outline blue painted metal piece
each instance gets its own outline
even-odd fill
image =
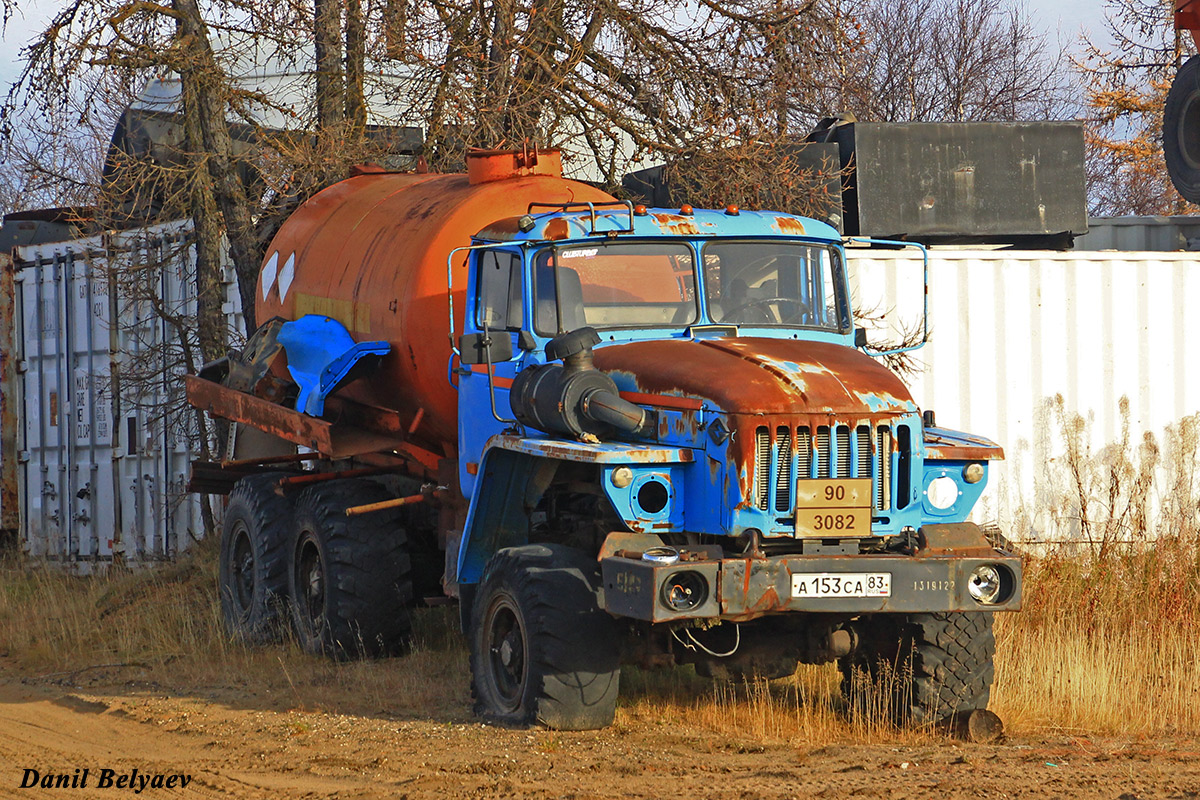
[[[480,411],[488,402],[486,376],[460,368],[456,377],[459,384],[460,485],[470,501],[459,557],[457,580],[464,585],[477,583],[489,558],[500,548],[525,544],[530,536],[526,492],[536,490],[539,472],[549,460],[595,463],[603,491],[628,529],[646,533],[684,532],[736,536],[754,528],[769,541],[795,536],[795,522],[789,513],[761,508],[745,488],[754,482],[748,444],[728,433],[761,409],[728,405],[669,386],[661,390],[659,407],[634,376],[617,370],[610,374],[630,401],[656,407],[658,430],[638,443],[571,441],[506,427]],[[478,265],[483,252],[509,253],[521,263],[520,285],[509,286],[521,303],[521,338],[514,326],[491,334],[512,336],[516,360],[496,365],[497,404],[505,408],[511,378],[530,365],[544,363],[547,337],[534,324],[536,301],[532,279],[535,260],[542,247],[578,245],[599,240],[670,240],[690,246],[694,264],[704,264],[704,247],[715,238],[803,241],[835,248],[844,266],[844,251],[838,231],[823,222],[781,213],[695,209],[691,215],[659,208],[635,215],[628,208],[554,210],[496,222],[475,235],[471,248],[459,248],[448,260],[448,273],[464,251],[471,251],[462,332],[482,333]],[[877,536],[892,536],[927,523],[965,519],[987,481],[969,485],[960,479],[966,460],[1003,458],[999,448],[985,440],[942,432],[942,439],[925,437],[918,407],[910,400],[885,394],[853,393],[867,406],[862,418],[838,415],[837,424],[856,430],[869,425],[874,448],[881,414],[893,436],[904,433],[907,453],[892,438],[888,456],[872,456],[866,475],[856,449],[849,459],[853,476],[869,476],[877,482],[886,463],[892,502],[873,514],[872,531]],[[646,340],[707,338],[716,327],[737,339],[795,339],[853,347],[853,326],[838,330],[750,325],[722,326],[708,314],[705,270],[696,270],[697,320],[691,325],[604,329],[599,348]],[[807,391],[819,364],[769,357],[766,351],[742,355],[777,380],[790,381],[799,396]],[[933,509],[923,500],[928,482],[942,476],[957,477],[963,493],[949,509]],[[651,512],[640,506],[639,494],[648,484],[661,484],[646,497],[666,495],[666,504]],[[839,443],[829,442],[821,475],[838,461]],[[614,485],[613,472],[627,466],[632,474],[623,488]],[[772,460],[766,484],[776,488],[781,466]],[[835,273],[839,292],[850,293],[844,268]],[[825,371],[840,379],[842,366],[834,362]],[[679,406],[679,400],[699,401],[699,408]],[[793,453],[790,475],[798,475],[797,454]],[[763,425],[786,424],[763,418]]]
[[[631,231],[629,212],[622,208],[596,210],[594,223],[590,211],[555,211],[530,215],[534,223],[526,232],[508,221],[499,221],[480,231],[474,238],[480,242],[538,242],[599,237],[614,233],[624,236],[661,238],[666,237],[701,238],[716,237],[743,237],[804,238],[834,242],[841,241],[840,235],[832,226],[814,219],[779,212],[742,210],[735,216],[721,210],[695,209],[691,215],[683,215],[677,210],[650,208],[645,215],[633,215]]]
[[[497,435],[487,442],[487,448],[499,448],[536,456],[554,458],[562,460],[613,465],[638,464],[665,464],[688,463],[694,460],[693,451],[687,448],[671,447],[658,447],[618,442],[607,442],[591,443],[561,439],[524,437],[505,435]]]
[[[284,347],[288,361],[288,370],[300,388],[295,409],[313,416],[321,416],[325,398],[339,387],[360,360],[368,356],[383,356],[389,352],[390,346],[385,340],[356,343],[343,325],[333,318],[317,315],[306,315],[298,320],[285,323],[280,328],[278,340]]]
[[[972,509],[982,494],[987,484],[987,471],[986,462],[927,460],[924,465],[924,471],[922,483],[922,506],[925,522],[957,522],[966,521]],[[930,485],[938,478],[947,478],[954,481],[957,488],[957,497],[949,506],[940,509],[933,505],[928,494]],[[984,478],[976,483],[967,483],[963,477],[963,469],[970,463],[981,463],[984,467]]]

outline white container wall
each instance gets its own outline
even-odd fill
[[[115,553],[132,562],[171,558],[203,534],[200,499],[185,492],[196,440],[194,415],[182,405],[182,365],[176,329],[151,307],[190,318],[195,312],[194,249],[186,244],[184,224],[171,223],[140,231],[17,249],[15,342],[20,401],[18,491],[23,542],[29,554],[70,562],[108,561]],[[115,284],[114,271],[132,267],[145,267],[143,290],[148,298],[135,303]],[[145,380],[145,374],[159,372],[159,380]]]
[[[1084,489],[1072,485],[1071,462],[1106,470],[1122,450],[1136,462],[1144,434],[1151,434],[1159,446],[1167,445],[1182,418],[1200,414],[1200,296],[1200,259],[1191,253],[1047,252],[936,249],[930,252],[929,291],[931,342],[914,356],[922,370],[908,381],[921,408],[935,410],[938,424],[993,438],[1005,448],[1008,460],[996,466],[975,519],[998,522],[1017,540],[1078,537],[1083,519],[1107,516],[1105,492],[1091,498],[1095,475],[1084,475]],[[914,327],[921,315],[921,258],[915,251],[860,250],[849,255],[852,291],[857,309],[887,312],[886,327]],[[1157,507],[1174,478],[1167,448],[1149,501]],[[1076,438],[1083,458],[1067,459],[1067,429],[1077,413],[1084,422]],[[1086,515],[1078,509],[1080,495],[1094,502]],[[1128,399],[1127,414],[1121,413],[1122,397]]]

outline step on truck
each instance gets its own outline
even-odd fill
[[[269,247],[256,289],[258,329],[243,348],[186,378],[189,402],[226,423],[224,459],[193,465],[192,490],[226,494],[219,571],[223,619],[233,636],[264,642],[290,628],[305,649],[344,658],[402,653],[409,642],[411,608],[458,601],[477,713],[496,722],[567,729],[599,729],[613,721],[622,664],[667,667],[689,663],[702,675],[734,680],[788,676],[802,663],[838,662],[850,708],[859,689],[876,693],[899,721],[948,724],[986,708],[993,676],[993,612],[1017,610],[1021,596],[1020,560],[967,519],[1002,449],[986,439],[934,426],[898,377],[878,362],[851,317],[844,240],[819,220],[766,211],[644,208],[561,177],[557,151],[472,152],[466,174],[391,173],[369,167],[315,195],[286,220]]]

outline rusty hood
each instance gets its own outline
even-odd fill
[[[710,401],[727,413],[871,415],[914,412],[918,409],[905,385],[894,374],[873,359],[850,347],[820,342],[751,337],[697,340],[661,340],[609,345],[595,350],[595,366],[612,374],[621,389],[651,395],[666,395]]]

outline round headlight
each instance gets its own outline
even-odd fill
[[[938,509],[945,509],[951,507],[958,500],[959,492],[957,483],[951,478],[943,476],[932,480],[926,491],[927,498],[931,506]]]
[[[980,565],[973,570],[968,580],[968,591],[972,598],[983,604],[994,604],[998,601],[1002,588],[1002,583],[999,569],[992,565]]]
[[[633,471],[628,467],[621,466],[615,469],[611,474],[611,481],[614,487],[621,489],[628,487],[633,479]]]
[[[707,600],[708,590],[708,584],[704,576],[694,571],[689,570],[674,573],[667,578],[662,585],[661,594],[662,603],[671,610],[680,613],[690,612],[701,606]]]
[[[963,468],[962,473],[964,481],[971,484],[978,483],[983,479],[985,472],[983,465],[979,463],[970,463]]]

